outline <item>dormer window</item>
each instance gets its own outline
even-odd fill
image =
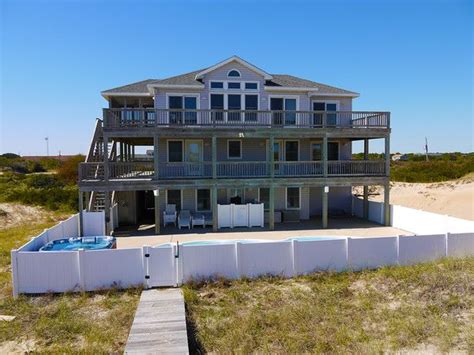
[[[229,71],[227,75],[229,77],[240,77],[241,75],[239,71],[235,69],[233,69]]]

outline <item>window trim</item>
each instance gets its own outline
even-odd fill
[[[279,98],[284,100],[287,99],[296,99],[296,111],[299,111],[300,107],[300,96],[298,95],[268,95],[268,110],[271,111],[271,99],[274,98]],[[284,108],[285,111],[285,106]],[[283,104],[285,105],[285,103]]]
[[[183,189],[171,188],[170,189],[166,189],[165,200],[165,209],[167,204],[168,206],[168,191],[171,190],[179,190],[180,192],[180,198],[181,210],[185,209],[183,207]],[[177,206],[176,207],[176,211],[178,211]]]
[[[198,212],[211,212],[212,210],[212,193],[210,188],[196,188],[195,191],[195,211]],[[210,208],[207,210],[198,210],[198,190],[208,190],[209,192]]]
[[[242,76],[241,72],[239,72],[241,71],[235,68],[231,68],[233,69],[228,70],[226,77],[231,78],[241,78]],[[238,76],[229,76],[230,72],[233,72],[231,71],[235,71],[240,75]]]
[[[301,190],[302,188],[298,186],[287,186],[289,187],[285,187],[285,209],[288,210],[301,210]],[[288,188],[298,188],[299,190],[299,206],[298,208],[292,207],[288,207]]]
[[[326,100],[318,99],[314,99],[312,100],[310,105],[311,111],[315,111],[313,109],[313,104],[316,103],[324,103],[325,105],[325,111],[327,111],[326,108],[326,104],[336,104],[336,112],[339,111],[340,101],[338,100]]]
[[[242,139],[227,139],[227,159],[230,160],[241,160],[243,155],[243,150]],[[240,156],[238,157],[230,157],[229,154],[229,142],[232,142],[230,141],[235,141],[240,143]]]
[[[185,109],[184,106],[184,97],[195,97],[196,99],[196,109],[200,110],[200,93],[183,93],[179,92],[173,93],[167,92],[166,95],[166,109],[169,110],[169,97],[172,96],[180,96],[182,99],[183,106],[183,110]]]

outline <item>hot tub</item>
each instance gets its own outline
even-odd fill
[[[80,249],[90,250],[111,249],[116,248],[116,241],[115,237],[101,236],[89,236],[87,237],[76,237],[60,239],[49,242],[39,249],[40,252],[55,251],[76,251]]]

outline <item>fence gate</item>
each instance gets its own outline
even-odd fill
[[[176,256],[177,246],[165,245],[167,246],[155,247],[143,247],[144,257],[144,262],[145,276],[148,287],[154,287],[177,286],[177,269],[178,259]]]

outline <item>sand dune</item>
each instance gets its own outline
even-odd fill
[[[471,176],[457,180],[438,183],[406,183],[396,182],[392,183],[390,199],[391,204],[401,205],[426,211],[449,215],[455,217],[471,220],[474,220],[474,176]],[[370,192],[369,199],[379,201],[383,201],[383,189],[375,186]],[[356,193],[359,194],[363,191],[357,188]]]

